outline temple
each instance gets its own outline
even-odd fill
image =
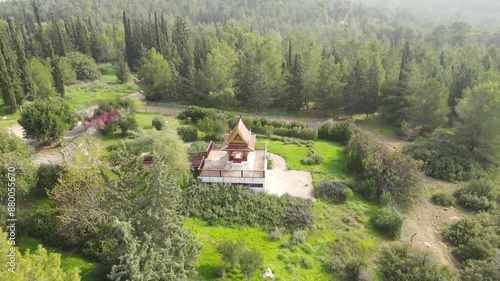
[[[259,192],[264,192],[266,188],[267,150],[267,143],[257,143],[256,138],[246,126],[240,116],[235,126],[228,135],[226,135],[221,146],[211,142],[206,151],[191,155],[190,160],[193,166],[197,165],[198,173],[198,179],[203,182],[212,183],[229,183],[248,186],[253,190]]]

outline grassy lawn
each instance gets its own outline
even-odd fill
[[[44,246],[49,253],[57,253],[61,255],[61,266],[64,271],[68,271],[76,267],[80,268],[80,275],[83,281],[88,281],[95,280],[94,272],[95,268],[95,263],[89,261],[77,254],[58,251],[52,248]],[[19,250],[24,254],[26,250],[30,249],[30,252],[34,252],[37,248],[37,246],[42,244],[39,240],[31,237],[26,236],[22,236],[18,238],[17,244],[21,246],[19,246]]]
[[[217,266],[224,265],[215,247],[219,241],[223,239],[242,240],[245,244],[261,253],[264,257],[263,267],[258,270],[262,271],[269,267],[279,280],[298,280],[305,281],[340,280],[327,271],[323,265],[325,259],[329,258],[328,245],[340,235],[354,236],[360,239],[370,252],[375,252],[383,241],[368,225],[370,215],[378,209],[377,205],[368,203],[356,197],[349,200],[345,205],[334,205],[324,202],[314,202],[315,227],[308,232],[306,243],[291,249],[280,247],[281,243],[289,240],[290,235],[286,235],[279,241],[270,240],[268,232],[257,228],[233,228],[218,226],[210,226],[198,219],[190,218],[185,221],[185,227],[191,229],[198,242],[204,245],[199,259],[198,280],[241,280],[237,278],[227,277],[223,279],[217,279]],[[253,280],[261,280],[261,275],[257,272]]]
[[[315,185],[324,179],[335,179],[350,180],[353,178],[349,175],[347,164],[347,154],[343,145],[336,143],[325,141],[316,141],[313,147],[315,153],[319,154],[324,157],[323,163],[314,165],[305,165],[301,163],[301,159],[308,157],[309,148],[305,146],[300,146],[293,144],[285,144],[280,141],[274,141],[266,139],[259,139],[259,142],[267,142],[269,152],[282,156],[287,162],[288,169],[293,170],[297,170],[310,171],[313,175]]]
[[[137,91],[138,89],[136,85],[132,82],[125,84],[121,84],[116,76],[116,68],[108,64],[100,65],[101,71],[101,76],[100,80],[85,83],[81,82],[77,84],[66,87],[66,95],[69,101],[74,108],[81,107],[86,107],[104,101],[111,100],[128,95]]]
[[[362,126],[364,126],[385,136],[397,139],[401,139],[401,138],[398,134],[398,129],[389,124],[384,121],[378,116],[373,115],[369,115],[368,117],[365,115],[356,115],[354,117],[356,124],[358,124]]]

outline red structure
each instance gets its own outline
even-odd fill
[[[240,116],[236,125],[230,133],[225,138],[221,150],[228,152],[229,161],[233,161],[235,163],[240,163],[248,160],[248,153],[255,151],[256,135],[252,135],[250,130],[245,126],[240,115]]]

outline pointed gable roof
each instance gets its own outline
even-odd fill
[[[228,135],[224,139],[223,145],[221,150],[225,151],[230,150],[253,151],[255,144],[256,136],[251,134],[251,132],[245,125],[242,120],[241,114],[236,125]]]

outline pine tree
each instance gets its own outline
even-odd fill
[[[299,110],[304,106],[305,100],[304,88],[303,83],[302,72],[302,68],[300,55],[296,54],[294,60],[292,67],[291,67],[289,76],[286,78],[287,88],[287,100],[285,105],[287,110],[290,112],[295,112]]]
[[[247,107],[256,109],[257,111],[261,110],[271,102],[269,89],[268,91],[263,75],[259,69],[251,60],[248,56],[244,55],[240,60],[240,62],[236,85],[239,90],[237,94],[237,99],[243,102]]]
[[[178,213],[180,191],[173,182],[167,165],[162,158],[157,157],[151,173],[146,179],[146,185],[138,204],[138,211],[133,219],[129,222],[115,222],[115,227],[118,233],[119,244],[118,249],[118,264],[114,265],[108,277],[112,280],[164,280],[168,281],[187,280],[187,276],[197,267],[197,261],[201,248],[196,242],[193,236],[183,226],[181,217]]]
[[[4,32],[0,32],[0,54],[2,55],[5,65],[5,74],[1,74],[5,82],[2,94],[4,98],[4,102],[7,103],[7,99],[11,101],[10,106],[12,111],[17,111],[19,106],[21,106],[24,99],[23,89],[22,88],[15,56],[13,51],[8,44],[8,38]]]
[[[363,96],[365,96],[364,92],[367,88],[366,83],[366,78],[363,72],[361,64],[358,58],[350,74],[347,78],[347,84],[345,90],[345,111],[349,114],[353,115],[362,112],[361,107]]]

